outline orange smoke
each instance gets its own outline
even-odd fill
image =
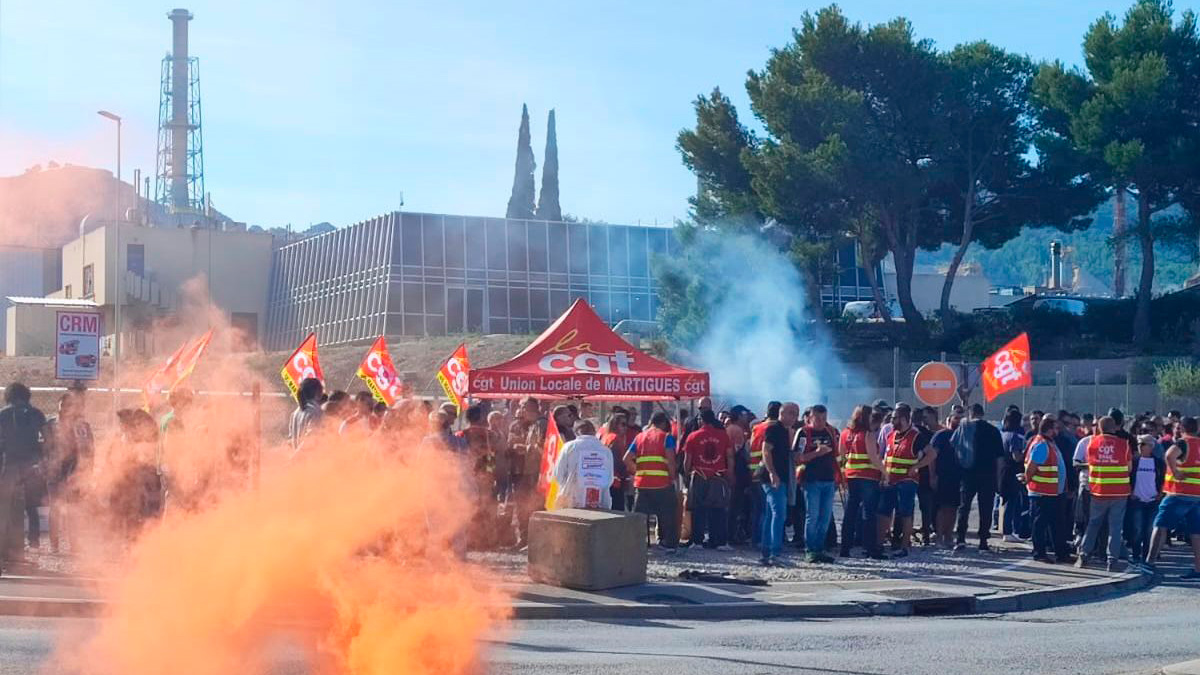
[[[338,436],[334,419],[308,438],[296,459],[283,439],[262,442],[253,401],[245,397],[203,396],[180,414],[181,428],[166,434],[161,451],[170,491],[164,516],[147,523],[124,554],[111,552],[118,528],[108,529],[102,575],[118,575],[103,591],[109,607],[93,637],[63,642],[55,664],[57,671],[91,675],[223,675],[266,671],[268,648],[282,638],[301,648],[313,671],[327,675],[469,674],[479,670],[479,638],[505,618],[509,601],[487,573],[452,553],[473,510],[462,479],[469,473],[454,455],[420,445],[421,428],[394,419],[375,435]],[[243,354],[230,353],[220,324],[212,348],[190,384],[197,389],[246,392],[253,380]],[[90,504],[102,515],[125,465],[144,460],[145,451],[117,438],[99,448]],[[248,458],[261,451],[263,469],[255,481]],[[264,414],[262,427],[277,427],[281,410]],[[216,323],[218,312],[189,314]],[[184,325],[172,330],[198,332],[199,326]],[[261,383],[265,392],[280,388],[277,383]]]

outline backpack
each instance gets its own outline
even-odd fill
[[[975,463],[975,450],[974,443],[976,426],[974,422],[963,421],[954,432],[951,438],[951,443],[954,449],[959,465],[964,469],[972,469]]]

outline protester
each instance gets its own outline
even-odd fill
[[[29,547],[36,550],[40,547],[40,521],[38,509],[45,492],[45,478],[41,464],[44,458],[43,433],[46,420],[42,412],[31,405],[31,390],[22,383],[15,382],[7,386],[4,393],[5,408],[0,409],[0,545],[4,562],[19,562],[23,557],[26,529],[24,521],[28,520],[27,540]]]
[[[1139,564],[1146,561],[1146,555],[1149,549],[1153,519],[1157,512],[1162,495],[1166,474],[1166,461],[1154,455],[1157,440],[1149,434],[1138,437],[1138,451],[1133,469],[1132,491],[1128,504],[1127,532],[1130,549],[1129,561],[1133,564]]]
[[[116,470],[118,478],[113,485],[107,501],[116,528],[125,544],[132,542],[148,522],[161,516],[165,500],[165,489],[155,461],[158,444],[158,426],[150,415],[143,410],[123,409],[116,412],[120,434],[120,449],[116,456]]]
[[[675,453],[675,438],[670,433],[670,421],[666,413],[659,411],[652,416],[650,427],[638,435],[623,457],[623,462],[629,472],[634,475],[635,498],[633,511],[656,517],[659,545],[669,554],[675,553],[678,546],[678,506],[675,489],[677,465]]]
[[[507,503],[512,490],[513,480],[513,458],[509,446],[509,441],[505,425],[506,419],[504,413],[498,410],[493,410],[487,414],[487,423],[491,445],[494,452],[494,475],[495,487],[494,498],[501,504]]]
[[[554,479],[558,486],[555,497],[554,508],[610,509],[614,507],[610,490],[614,477],[613,456],[611,450],[597,438],[594,424],[586,419],[575,422],[573,429],[576,438],[564,445],[554,468]]]
[[[758,478],[763,496],[762,527],[760,537],[762,554],[760,562],[765,566],[773,566],[781,564],[782,549],[789,494],[792,490],[791,428],[798,420],[800,411],[798,405],[790,402],[779,406],[774,402],[768,406],[767,415],[768,423],[763,432],[762,451],[762,463],[758,471]]]
[[[1153,575],[1157,573],[1157,559],[1172,530],[1182,527],[1190,542],[1193,558],[1193,570],[1182,576],[1181,580],[1192,581],[1200,580],[1200,424],[1195,417],[1184,417],[1181,421],[1182,436],[1164,453],[1167,470],[1163,489],[1164,495],[1153,523],[1154,528],[1149,551],[1146,556],[1146,561],[1138,567],[1141,572]]]
[[[754,415],[744,406],[736,405],[730,411],[730,420],[724,427],[734,452],[734,469],[730,479],[731,495],[728,519],[729,542],[733,544],[742,544],[750,540],[752,523],[752,503],[748,493],[752,483],[751,472],[749,466],[749,431]]]
[[[969,421],[960,424],[954,439],[955,450],[963,469],[961,499],[958,512],[956,550],[965,548],[972,501],[977,499],[979,512],[978,547],[981,551],[989,550],[988,541],[995,495],[1003,460],[1003,442],[999,430],[986,420],[983,406],[977,403],[970,406]]]
[[[826,407],[819,404],[812,406],[807,424],[797,433],[792,450],[797,464],[804,467],[804,491],[806,518],[804,525],[807,548],[807,561],[815,563],[835,562],[833,558],[824,552],[830,525],[833,521],[833,507],[837,467],[836,462],[839,436],[837,430],[828,425]]]
[[[1028,491],[1031,507],[1033,558],[1039,562],[1051,563],[1048,553],[1052,550],[1056,556],[1053,562],[1066,563],[1071,561],[1063,528],[1065,508],[1061,498],[1067,488],[1066,483],[1067,462],[1052,439],[1056,436],[1058,421],[1052,418],[1040,419],[1039,428],[1028,444],[1025,461],[1025,471],[1021,478]]]
[[[1114,418],[1107,416],[1099,420],[1100,434],[1092,436],[1086,449],[1086,461],[1091,499],[1088,525],[1078,553],[1076,567],[1085,568],[1097,542],[1102,524],[1108,523],[1108,550],[1107,571],[1115,571],[1121,557],[1124,516],[1129,497],[1133,458],[1130,446],[1126,440],[1116,435],[1118,426]]]
[[[321,381],[315,378],[307,378],[300,383],[297,393],[297,407],[293,412],[289,421],[288,435],[294,458],[302,450],[306,439],[320,424],[324,414],[321,403],[324,393],[324,387]]]
[[[703,426],[689,436],[683,448],[685,473],[688,486],[688,508],[692,515],[691,540],[693,544],[702,544],[704,548],[731,551],[732,547],[728,545],[727,528],[731,486],[734,469],[734,453],[731,441],[711,409],[701,409],[699,417]]]
[[[847,498],[845,504],[840,554],[842,558],[850,557],[852,547],[856,544],[863,546],[868,557],[879,560],[884,558],[878,539],[876,523],[883,466],[876,437],[871,425],[872,409],[868,406],[862,405],[855,408],[849,424],[842,432],[838,448],[844,463],[844,472],[847,482]]]
[[[362,391],[354,396],[353,403],[347,409],[351,412],[341,423],[338,430],[339,435],[364,434],[368,433],[374,429],[375,409],[374,397],[370,392]]]
[[[751,504],[751,544],[756,547],[761,545],[762,540],[764,505],[763,477],[767,474],[763,473],[763,447],[766,431],[773,421],[777,422],[782,404],[778,401],[772,401],[767,404],[764,420],[751,428],[748,458],[748,467],[751,477],[751,484],[749,492]]]
[[[912,412],[908,405],[902,404],[894,408],[891,429],[888,433],[883,457],[884,471],[883,486],[880,498],[878,526],[880,540],[890,530],[893,517],[900,521],[901,533],[895,557],[905,557],[910,554],[912,535],[912,524],[917,487],[918,471],[933,461],[935,454],[926,452],[927,442],[911,424]]]
[[[509,444],[514,460],[514,497],[516,504],[516,527],[517,537],[516,548],[523,549],[528,543],[528,520],[539,505],[538,483],[540,476],[544,435],[546,426],[539,402],[530,396],[521,400],[516,416],[509,428]]]
[[[58,415],[49,419],[44,428],[49,507],[49,534],[51,550],[58,553],[64,534],[71,552],[78,552],[78,534],[75,519],[94,465],[94,438],[92,428],[83,415],[82,398],[73,393],[66,393],[59,399]]]
[[[625,511],[625,491],[624,480],[627,474],[622,459],[632,440],[627,437],[628,423],[628,414],[619,408],[610,417],[600,438],[601,443],[609,448],[615,466],[620,466],[616,469],[610,489],[610,502],[614,510]]]
[[[947,418],[946,427],[933,435],[929,445],[937,453],[935,461],[930,465],[934,479],[934,496],[937,507],[935,519],[938,542],[944,547],[951,548],[954,544],[955,518],[962,500],[962,477],[963,471],[956,452],[953,438],[962,421],[962,414],[953,413]]]
[[[1030,534],[1028,495],[1019,478],[1024,473],[1024,460],[1026,444],[1026,436],[1021,425],[1021,414],[1019,409],[1009,408],[1002,422],[1001,434],[1003,447],[1003,460],[1000,482],[1001,510],[1001,532],[1005,543],[1016,543],[1029,538]]]

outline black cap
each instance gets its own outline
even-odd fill
[[[1113,407],[1108,410],[1107,416],[1111,418],[1116,422],[1118,426],[1122,426],[1124,419],[1124,414],[1118,407]]]
[[[732,416],[736,417],[740,417],[745,414],[749,413],[753,418],[753,413],[746,407],[742,405],[738,404],[733,406],[729,411]]]
[[[884,399],[879,399],[875,401],[873,407],[876,409],[882,409],[889,410],[893,407]]]

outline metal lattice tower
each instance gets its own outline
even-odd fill
[[[161,74],[156,171],[155,201],[167,207],[170,213],[205,213],[205,191],[198,58],[188,56],[188,23],[193,17],[187,9],[175,9],[166,16],[173,22],[173,51],[163,58]]]

